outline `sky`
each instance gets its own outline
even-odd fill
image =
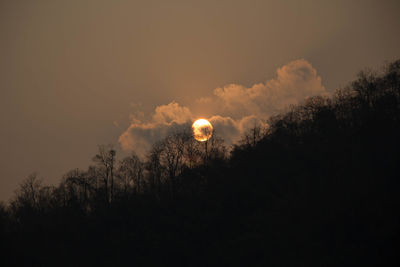
[[[115,0],[71,1],[45,0],[28,1],[0,0],[0,200],[8,201],[19,183],[31,173],[36,172],[49,184],[57,184],[63,174],[74,168],[86,169],[100,144],[113,144],[121,157],[134,150],[140,155],[144,155],[153,142],[165,135],[170,127],[183,125],[199,117],[209,118],[216,130],[229,144],[235,142],[243,131],[255,122],[264,123],[268,117],[293,104],[313,95],[328,95],[353,80],[358,72],[367,68],[374,69],[400,57],[400,2],[396,0],[298,1],[239,1],[211,0],[193,1],[159,0],[131,1]]]

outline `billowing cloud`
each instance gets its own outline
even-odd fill
[[[324,94],[326,94],[326,89],[322,86],[321,79],[310,63],[303,59],[291,62],[277,70],[277,74],[276,78],[263,83],[256,84],[249,88],[236,84],[230,84],[220,88],[215,88],[213,97],[199,99],[198,102],[206,106],[210,106],[218,114],[232,117],[236,119],[246,116],[257,115],[255,116],[267,117],[280,111],[291,104],[295,104],[307,97]]]
[[[236,142],[245,131],[257,124],[266,126],[265,122],[270,116],[275,114],[292,104],[297,104],[308,97],[327,94],[326,90],[322,84],[317,72],[308,61],[302,59],[291,62],[278,69],[275,78],[262,83],[255,84],[251,87],[247,87],[237,84],[231,84],[215,89],[212,96],[199,98],[194,102],[193,107],[186,107],[174,102],[156,107],[150,119],[144,121],[131,115],[132,122],[126,131],[120,136],[119,141],[124,150],[134,150],[140,155],[145,154],[154,142],[165,137],[170,129],[178,127],[188,127],[194,119],[198,118],[198,114],[193,114],[190,108],[207,110],[212,115],[208,118],[212,124],[217,134],[229,144]]]
[[[189,108],[181,106],[176,102],[172,102],[167,105],[163,105],[156,107],[155,111],[150,120],[148,121],[143,121],[137,118],[132,118],[132,123],[119,138],[119,142],[124,150],[129,151],[134,151],[140,155],[143,155],[150,149],[152,144],[166,136],[170,130],[185,126],[191,121],[193,117],[189,109]]]
[[[153,116],[153,119],[154,123],[163,124],[170,124],[174,123],[178,124],[182,124],[192,119],[192,115],[189,109],[190,108],[180,106],[177,102],[172,102],[167,105],[163,105],[156,107],[155,112]]]

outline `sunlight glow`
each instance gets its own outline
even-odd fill
[[[211,138],[213,130],[213,128],[211,124],[208,120],[204,119],[199,119],[195,121],[192,126],[193,133],[193,137],[198,141],[202,142],[206,141]]]

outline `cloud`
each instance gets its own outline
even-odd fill
[[[172,102],[167,105],[163,105],[156,107],[155,112],[153,116],[153,120],[155,123],[164,124],[169,124],[173,123],[182,124],[192,119],[192,115],[189,109],[190,108],[180,106],[177,102]]]
[[[187,126],[191,121],[193,117],[189,109],[186,107],[180,106],[177,102],[172,102],[168,104],[156,107],[155,111],[151,118],[151,120],[146,122],[138,118],[132,118],[132,122],[128,129],[124,131],[120,137],[119,142],[122,148],[127,151],[135,151],[138,155],[143,155],[150,149],[152,144],[166,136],[171,130]],[[143,119],[143,115],[139,117]]]
[[[229,143],[230,143],[231,140],[235,140],[240,137],[240,130],[238,126],[238,122],[229,117],[223,117],[218,115],[210,117],[209,120],[210,122],[213,126],[214,132],[219,136],[220,136]]]
[[[262,83],[255,84],[251,87],[247,88],[241,85],[235,84],[230,84],[214,90],[214,98],[200,99],[199,101],[212,106],[216,109],[217,114],[221,114],[228,115],[234,118],[241,118],[245,116],[255,115],[264,117],[275,114],[291,104],[295,104],[307,97],[324,94],[326,94],[326,90],[321,82],[321,77],[318,76],[316,71],[309,62],[303,59],[293,61],[282,67],[278,68],[276,78]]]
[[[290,105],[297,104],[306,98],[318,95],[326,95],[327,92],[321,81],[321,77],[317,75],[317,72],[308,61],[302,59],[291,62],[277,69],[276,77],[263,83],[257,83],[250,87],[246,87],[238,84],[229,84],[213,90],[213,94],[209,97],[202,97],[194,101],[193,107],[186,107],[174,102],[156,107],[154,112],[149,120],[143,120],[143,113],[139,116],[131,115],[132,123],[124,133],[120,136],[119,141],[124,150],[133,150],[140,155],[144,155],[151,147],[153,143],[165,137],[170,130],[179,127],[189,127],[192,121],[197,118],[199,114],[193,114],[192,110],[206,110],[211,114],[208,118],[212,124],[217,134],[225,140],[228,145],[236,142],[245,131],[257,124],[266,125],[266,120],[272,115],[276,114]]]

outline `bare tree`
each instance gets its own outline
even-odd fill
[[[118,179],[123,189],[124,194],[127,194],[132,187],[135,193],[142,191],[143,177],[143,164],[139,158],[134,152],[130,156],[125,158],[120,162],[118,172]]]
[[[181,133],[175,133],[168,136],[163,140],[162,144],[163,150],[161,154],[161,163],[165,166],[170,180],[174,183],[174,179],[177,175],[182,167],[184,151],[185,142],[186,137]]]
[[[93,159],[98,165],[102,173],[102,177],[104,184],[105,196],[106,202],[111,202],[113,198],[114,190],[114,173],[115,161],[116,161],[115,157],[116,153],[112,146],[110,145],[107,146],[101,145],[98,152]]]
[[[203,148],[202,143],[196,140],[189,134],[189,137],[185,143],[183,161],[184,159],[184,163],[188,168],[192,168],[202,163],[202,157],[203,159],[202,150]]]
[[[156,193],[161,185],[162,175],[163,177],[164,168],[161,164],[160,159],[163,148],[162,143],[160,142],[156,142],[152,147],[147,157],[147,160],[145,165],[145,169],[147,172],[147,180],[148,190],[153,193]]]
[[[220,137],[216,131],[214,131],[214,133],[212,137],[208,140],[208,159],[213,160],[222,160],[226,158],[227,154],[227,149],[225,145],[224,144],[224,139]]]
[[[178,131],[172,132],[162,140],[154,144],[147,158],[146,170],[147,170],[149,184],[154,188],[155,185],[160,189],[162,184],[168,186],[170,192],[172,195],[176,192],[177,178],[185,168],[191,168],[197,164],[202,155],[198,142],[193,139],[189,130],[181,129]]]
[[[28,206],[32,208],[38,208],[39,205],[40,193],[42,186],[42,180],[38,178],[37,173],[32,173],[21,183],[19,189],[17,189],[16,193],[16,197],[14,201],[13,202],[14,205],[21,206]]]
[[[243,138],[238,142],[242,145],[250,147],[254,147],[262,138],[264,133],[263,134],[263,129],[261,125],[255,123],[253,127],[246,132],[245,132]]]
[[[88,172],[77,169],[72,170],[66,173],[63,178],[61,185],[65,194],[67,202],[71,203],[75,201],[86,210],[90,209],[90,200],[96,192],[96,181],[97,177],[93,176],[93,173],[91,173],[92,168],[89,167]]]

